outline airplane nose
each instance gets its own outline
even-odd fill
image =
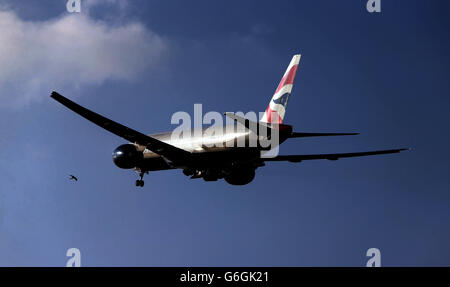
[[[117,167],[124,169],[129,169],[134,168],[139,165],[139,163],[143,158],[143,153],[138,151],[136,147],[137,146],[135,146],[131,144],[125,144],[120,146],[115,149],[112,155],[113,161]]]

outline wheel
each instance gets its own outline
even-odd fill
[[[135,182],[136,187],[139,187],[140,185],[140,180],[136,180],[136,184]]]
[[[145,181],[141,180],[140,185],[142,187],[144,187],[144,182]]]

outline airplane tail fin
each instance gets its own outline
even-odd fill
[[[262,118],[261,117],[261,122],[271,123],[276,124],[281,124],[283,121],[285,115],[288,99],[291,92],[301,56],[302,55],[298,54],[294,55],[276,90]]]

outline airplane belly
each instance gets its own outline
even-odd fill
[[[162,157],[156,154],[154,154],[151,156],[145,156],[145,154],[144,153],[144,158],[139,166],[139,168],[147,171],[152,171],[163,170],[172,169],[175,167],[170,166]]]

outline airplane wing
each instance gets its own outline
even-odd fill
[[[185,162],[190,159],[192,153],[176,147],[144,134],[106,118],[75,103],[56,92],[52,92],[51,97],[55,100],[81,116],[112,133],[129,141],[130,142],[145,146],[150,150],[162,156],[175,163]]]
[[[401,148],[399,149],[383,150],[363,152],[346,153],[324,154],[299,155],[282,155],[271,158],[262,158],[263,161],[279,161],[300,162],[306,160],[326,159],[331,160],[337,160],[341,158],[357,157],[384,154],[400,153],[400,151],[409,150],[406,148]]]

